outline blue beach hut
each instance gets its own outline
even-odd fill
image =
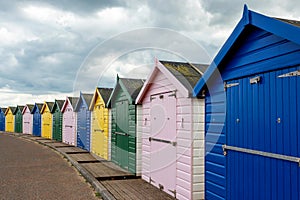
[[[206,146],[205,167],[205,199],[281,199],[290,200],[300,199],[300,169],[299,165],[300,155],[300,108],[299,104],[300,94],[300,21],[269,17],[250,10],[245,6],[243,16],[228,39],[220,50],[207,70],[194,88],[194,96],[205,96],[205,131],[206,135],[205,142]]]

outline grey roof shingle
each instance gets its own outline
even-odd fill
[[[195,64],[179,62],[167,61],[158,61],[161,63],[181,82],[191,93],[193,89],[196,84],[202,76],[202,75],[206,70],[208,67],[208,65],[204,64]]]
[[[7,108],[4,107],[2,108],[1,109],[4,114]]]
[[[26,104],[29,109],[29,110],[31,113],[34,107],[34,105],[30,104]]]
[[[93,94],[83,94],[82,92],[82,95],[86,102],[88,107],[90,107],[91,101],[92,103]]]
[[[43,103],[36,103],[37,106],[40,112],[41,108],[42,110]]]
[[[68,97],[69,101],[70,101],[71,105],[73,108],[74,110],[75,108],[75,107],[79,99],[79,97]]]
[[[277,18],[273,18],[283,22],[290,24],[295,26],[300,27],[300,21],[287,19]]]
[[[113,90],[112,88],[102,88],[98,87],[97,89],[98,91],[101,95],[103,99],[105,104],[107,103]]]
[[[140,79],[134,79],[124,78],[120,78],[120,82],[121,80],[122,82],[130,96],[131,96],[132,100],[135,101],[141,89],[142,88],[145,81],[146,80]]]
[[[54,102],[45,102],[50,110],[52,110],[53,106],[54,106]]]

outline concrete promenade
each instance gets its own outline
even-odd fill
[[[86,199],[99,199],[95,194],[94,190],[69,162],[58,153],[47,147],[24,139],[13,136],[9,133],[1,133],[0,134],[0,200],[27,199]]]

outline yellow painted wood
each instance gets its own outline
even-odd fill
[[[9,107],[5,114],[6,116],[5,121],[6,119],[5,123],[6,127],[5,125],[5,130],[8,132],[14,132],[14,116],[11,109]]]
[[[95,102],[94,107],[93,105],[92,116],[91,141],[91,152],[105,159],[108,159],[108,135],[109,117],[109,113],[107,108],[105,108],[105,104],[100,94],[99,94],[97,90],[95,94],[96,95]]]
[[[52,115],[48,106],[45,102],[42,109],[41,117],[42,119],[41,136],[45,138],[52,139]]]

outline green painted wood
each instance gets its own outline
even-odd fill
[[[62,116],[63,118],[59,105],[58,107],[57,102],[55,102],[55,104],[52,110],[53,122],[53,124],[52,131],[53,129],[52,136],[53,139],[61,142],[62,140]]]
[[[20,109],[17,108],[17,110],[15,114],[15,132],[20,133],[22,133],[22,111],[21,113]]]
[[[111,141],[112,161],[117,164],[121,167],[133,173],[136,173],[136,137],[135,139],[136,131],[136,107],[128,97],[127,91],[123,91],[122,88],[117,86],[118,91],[115,97],[112,101],[112,136]]]

